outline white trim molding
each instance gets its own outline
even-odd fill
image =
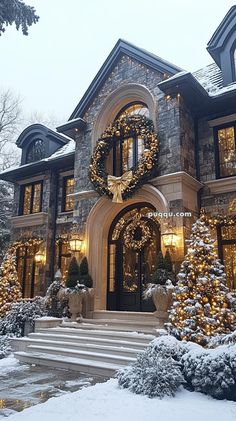
[[[99,198],[99,194],[95,191],[93,190],[90,190],[86,191],[80,191],[67,195],[71,197],[76,197],[77,201],[80,201],[96,197]]]
[[[213,127],[225,124],[231,122],[235,121],[236,119],[236,114],[233,114],[229,115],[215,119],[211,120],[208,121],[209,127]]]
[[[151,183],[157,187],[165,185],[168,185],[177,183],[181,183],[186,186],[197,192],[198,191],[205,186],[203,184],[190,175],[188,174],[184,171],[179,171],[181,172],[177,172],[164,175],[155,178],[149,181]]]
[[[48,214],[45,212],[39,212],[41,213],[37,213],[26,215],[16,216],[11,218],[11,222],[12,228],[21,228],[34,226],[38,225],[42,225],[46,223],[47,222]]]
[[[205,182],[205,183],[210,190],[211,193],[214,194],[218,194],[231,192],[235,192],[236,190],[236,176],[232,176],[232,177],[218,179]]]

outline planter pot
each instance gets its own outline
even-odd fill
[[[71,314],[71,320],[76,323],[77,317],[81,316],[82,310],[82,305],[83,295],[82,293],[74,292],[76,293],[72,293],[68,294],[68,300],[69,310]]]
[[[172,284],[167,286],[165,285],[157,285],[153,288],[152,293],[152,297],[154,304],[156,308],[155,316],[159,318],[166,319],[167,321],[168,317],[168,309],[169,309],[172,302],[172,296],[174,288]]]

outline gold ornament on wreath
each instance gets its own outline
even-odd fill
[[[101,195],[106,195],[117,203],[121,203],[132,195],[155,174],[157,167],[158,143],[157,135],[154,130],[153,122],[145,116],[137,115],[127,116],[117,120],[105,130],[97,142],[91,161],[89,172],[90,179],[96,191]],[[106,169],[106,162],[109,154],[115,143],[128,138],[135,138],[142,139],[144,146],[144,151],[137,164],[131,168],[120,177],[116,177],[109,174]]]
[[[124,244],[126,248],[134,250],[140,250],[147,245],[151,238],[151,231],[147,224],[147,222],[139,218],[135,218],[126,228],[123,235],[124,239]]]

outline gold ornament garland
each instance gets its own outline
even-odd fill
[[[157,166],[158,144],[157,135],[154,130],[153,122],[145,116],[137,115],[127,116],[117,120],[107,128],[98,140],[91,161],[89,172],[90,179],[96,191],[101,195],[106,195],[117,203],[121,203],[129,197],[133,195],[139,188],[153,176]],[[115,143],[127,138],[133,138],[135,137],[141,139],[144,143],[144,151],[136,166],[133,167],[120,177],[115,177],[107,173],[106,166],[106,160]]]
[[[151,238],[151,231],[147,224],[147,222],[143,220],[135,218],[126,228],[124,232],[124,244],[126,248],[134,250],[141,250],[148,242]],[[138,228],[140,230],[141,238],[139,239],[134,239]]]

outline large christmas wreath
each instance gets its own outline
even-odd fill
[[[126,248],[134,250],[141,250],[149,241],[151,237],[151,231],[147,224],[147,222],[143,220],[134,218],[134,219],[126,228],[123,235],[124,239],[124,243]]]
[[[92,157],[89,171],[90,179],[96,191],[101,195],[106,195],[114,200],[112,201],[119,203],[131,196],[146,182],[154,175],[157,167],[158,143],[157,135],[154,130],[153,122],[145,116],[135,115],[133,116],[126,116],[120,119],[116,120],[113,124],[108,127],[98,140]],[[108,174],[106,167],[106,160],[115,142],[128,138],[133,138],[138,137],[142,139],[144,143],[144,151],[136,166],[133,167],[119,178]]]

